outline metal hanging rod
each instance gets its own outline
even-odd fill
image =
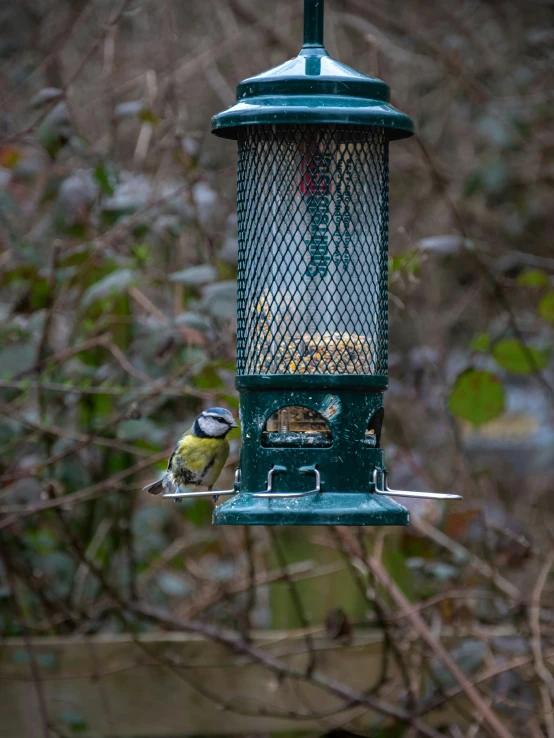
[[[304,0],[304,48],[323,47],[324,17],[324,0]]]

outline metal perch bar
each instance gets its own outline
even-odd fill
[[[208,490],[204,491],[186,492],[166,493],[162,495],[163,498],[174,499],[192,498],[199,497],[212,497],[222,495],[232,495],[236,494],[236,490],[232,490],[216,491],[210,491]]]
[[[189,492],[163,493],[162,497],[172,499],[196,498],[201,497],[213,497],[215,502],[218,496],[223,495],[227,496],[237,494],[238,490],[237,487],[240,481],[240,469],[236,469],[234,478],[235,484],[233,490],[216,491],[212,490]]]
[[[373,481],[375,489],[375,493],[381,495],[390,495],[395,496],[416,498],[444,500],[463,499],[461,495],[445,493],[422,492],[416,491],[405,491],[392,489],[388,487],[387,478],[387,472],[383,470],[375,469],[373,473]],[[378,489],[378,478],[381,473],[384,484],[384,489]]]

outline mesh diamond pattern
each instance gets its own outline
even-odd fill
[[[387,374],[388,143],[384,129],[337,126],[244,126],[239,135],[238,184],[238,225],[239,229],[237,374]]]

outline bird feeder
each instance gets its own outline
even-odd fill
[[[237,104],[212,118],[212,133],[238,142],[238,268],[237,387],[240,392],[242,451],[232,497],[214,509],[214,524],[311,525],[407,525],[408,511],[389,496],[448,498],[454,495],[389,490],[380,439],[387,377],[388,310],[387,305],[389,142],[413,135],[413,121],[389,104],[389,88],[383,81],[365,76],[331,58],[323,47],[323,0],[305,0],[304,45],[298,57],[237,85]]]

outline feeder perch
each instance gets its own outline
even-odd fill
[[[238,142],[238,271],[237,384],[240,394],[242,449],[234,489],[221,493],[233,496],[214,510],[213,523],[260,525],[407,525],[409,511],[388,496],[451,498],[456,496],[389,490],[380,442],[384,391],[387,387],[388,279],[388,142],[413,135],[413,121],[389,104],[389,87],[381,80],[370,78],[330,58],[323,46],[323,0],[305,0],[304,45],[298,57],[237,85],[237,104],[212,118],[212,133]]]

